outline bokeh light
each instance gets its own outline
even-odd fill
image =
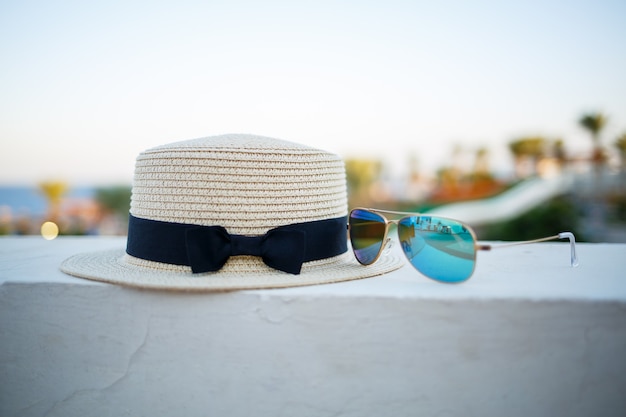
[[[41,229],[41,234],[44,239],[48,240],[52,240],[56,238],[59,234],[59,228],[56,223],[49,221],[47,221],[42,224]]]

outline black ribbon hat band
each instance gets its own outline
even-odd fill
[[[343,217],[279,226],[260,236],[249,236],[229,234],[225,228],[220,226],[205,226],[158,221],[140,218],[130,215],[126,251],[129,255],[146,260],[177,265],[190,266],[193,273],[215,272],[222,268],[230,256],[248,255],[261,257],[264,263],[272,268],[293,274],[299,274],[303,263],[337,256],[347,251],[347,217]]]

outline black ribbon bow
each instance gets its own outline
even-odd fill
[[[193,273],[215,272],[221,269],[231,256],[243,255],[260,256],[265,264],[272,268],[293,274],[299,274],[304,260],[306,245],[306,233],[299,230],[289,230],[273,229],[261,236],[230,235],[225,228],[220,226],[190,228],[186,232],[186,249],[189,263]]]
[[[126,251],[129,255],[142,259],[169,264],[190,266],[194,273],[219,271],[231,256],[244,255],[259,256],[269,267],[293,274],[299,274],[303,263],[337,256],[347,251],[347,217],[341,217],[279,226],[260,236],[230,235],[223,226],[201,226],[193,224],[176,223],[140,218],[130,215]]]

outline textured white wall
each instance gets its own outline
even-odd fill
[[[482,266],[471,280],[461,286],[432,283],[407,267],[382,277],[315,287],[209,294],[192,294],[139,291],[72,278],[55,270],[63,258],[88,247],[99,249],[124,241],[113,239],[60,239],[47,246],[34,239],[2,238],[0,247],[0,416],[170,416],[174,415],[265,416],[553,416],[626,415],[626,279],[623,272],[626,245],[579,245],[581,268],[569,269],[566,245],[539,245],[508,249],[481,256]]]

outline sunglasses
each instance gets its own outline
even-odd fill
[[[411,265],[422,274],[436,281],[447,283],[459,283],[471,278],[475,268],[477,251],[559,239],[569,239],[571,251],[570,262],[572,267],[578,266],[575,245],[575,238],[572,232],[562,232],[557,235],[533,240],[493,245],[478,243],[474,231],[468,226],[459,221],[430,215],[373,209],[357,208],[350,211],[348,228],[350,239],[355,257],[363,265],[373,264],[389,246],[388,232],[391,225],[396,225],[399,240],[404,254]],[[399,220],[388,220],[383,214],[402,216]]]

